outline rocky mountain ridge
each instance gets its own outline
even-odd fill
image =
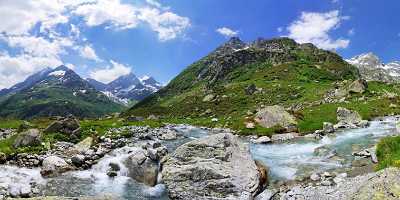
[[[111,99],[115,102],[128,106],[133,102],[139,101],[143,99],[162,88],[162,84],[157,81],[152,77],[146,76],[139,78],[133,73],[128,73],[130,74],[124,75],[119,77],[113,81],[107,84],[102,83],[93,79],[88,78],[87,81],[91,84],[98,90],[102,92]]]
[[[0,102],[0,116],[5,117],[30,118],[35,117],[62,116],[66,116],[70,114],[81,117],[95,117],[114,112],[121,111],[122,107],[108,99],[105,95],[98,91],[91,85],[72,70],[65,66],[60,66],[54,69],[49,68],[41,71],[29,77],[24,81],[14,86],[9,89],[3,90],[3,96],[4,100]]]
[[[361,76],[368,81],[375,81],[386,82],[391,83],[400,81],[400,61],[394,61],[386,64],[381,61],[378,56],[370,52],[368,53],[362,54],[346,60],[349,63],[355,66],[359,69]]]

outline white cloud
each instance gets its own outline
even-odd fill
[[[149,25],[152,30],[158,33],[158,37],[161,41],[165,41],[170,40],[176,38],[180,34],[182,34],[184,30],[190,26],[190,21],[188,18],[179,16],[174,13],[168,11],[166,12],[161,12],[160,10],[153,8],[145,8],[141,9],[138,18],[139,19],[145,22]]]
[[[112,60],[110,60],[111,66],[108,66],[102,69],[99,69],[91,71],[89,74],[90,77],[98,81],[100,81],[104,83],[108,83],[123,75],[129,74],[131,72],[131,68],[127,66],[116,62]]]
[[[222,35],[226,37],[232,37],[237,36],[239,32],[226,27],[223,27],[216,29],[216,33],[217,32]]]
[[[78,52],[83,57],[97,61],[101,61],[93,48],[87,45],[80,46],[80,43],[86,41],[80,30],[81,26],[91,26],[106,25],[107,28],[118,30],[136,28],[140,25],[146,25],[157,34],[160,41],[170,40],[176,38],[183,33],[190,25],[190,19],[180,16],[170,11],[156,0],[145,0],[140,6],[137,2],[127,3],[121,3],[121,0],[37,0],[33,1],[23,0],[14,0],[4,1],[0,0],[0,19],[4,19],[0,24],[0,42],[4,42],[12,50],[9,52],[0,52],[0,88],[8,87],[16,83],[21,81],[29,75],[47,66],[54,67],[63,64],[62,56],[71,50]],[[130,71],[130,68],[118,63],[111,61],[111,66],[101,71],[93,72],[93,75],[99,76],[103,80],[109,80],[106,76],[112,77]],[[68,32],[66,34],[65,29],[60,29],[59,25],[69,25],[71,17],[81,16],[85,22],[78,25],[71,24]],[[73,64],[68,64],[69,67],[74,68]],[[102,72],[110,72],[110,74],[102,74]]]
[[[283,31],[283,27],[278,27],[277,30],[279,33]]]
[[[41,22],[43,30],[52,28],[55,25],[61,23],[65,23],[68,21],[66,16],[63,15],[63,11],[65,10],[64,4],[58,1],[38,0],[33,1],[19,0],[14,0],[10,1],[0,1],[0,19],[4,19],[0,25],[0,32],[10,34],[16,35],[27,34],[37,23]]]
[[[65,53],[65,47],[69,47],[73,46],[74,42],[68,38],[60,37],[56,37],[50,40],[42,37],[28,36],[0,36],[1,39],[7,42],[8,46],[14,48],[21,48],[22,52],[35,56],[58,57],[59,54]]]
[[[25,54],[16,56],[11,56],[6,53],[0,53],[0,88],[8,88],[17,83],[22,81],[30,75],[38,71],[47,67],[53,67],[58,66],[62,64],[62,62],[56,58],[47,57],[33,56]]]
[[[90,26],[97,26],[105,24],[109,24],[108,28],[114,27],[121,30],[135,28],[141,23],[149,25],[152,30],[158,33],[158,38],[163,41],[174,39],[186,29],[190,26],[190,21],[187,17],[182,17],[170,11],[164,11],[160,10],[161,4],[155,1],[147,1],[149,5],[156,6],[154,7],[141,7],[130,4],[124,4],[119,1],[121,0],[99,0],[94,3],[87,4],[79,6],[73,13],[84,18],[87,25]]]
[[[79,48],[79,52],[82,57],[85,58],[99,62],[102,60],[97,56],[97,55],[95,51],[91,46],[87,45],[84,46]]]
[[[329,34],[330,31],[337,29],[340,25],[341,21],[349,19],[348,15],[343,17],[339,15],[339,11],[335,10],[326,13],[304,12],[302,13],[300,19],[295,21],[287,27],[289,33],[288,37],[295,39],[298,43],[312,43],[321,48],[330,50],[342,48],[346,48],[349,44],[351,40],[341,38],[337,39],[333,39]]]

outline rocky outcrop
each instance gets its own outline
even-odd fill
[[[286,111],[282,106],[275,105],[273,106],[267,106],[267,107],[260,110],[256,113],[255,121],[259,123],[262,126],[266,128],[270,128],[278,126],[291,130],[295,129],[296,125],[297,125],[296,118]]]
[[[247,146],[240,143],[237,137],[229,133],[221,133],[187,143],[179,147],[172,156],[169,157],[163,164],[163,168],[162,173],[164,182],[169,190],[169,196],[174,199],[250,199],[256,194],[260,186],[260,173],[255,163],[252,159]]]
[[[365,127],[368,125],[368,121],[364,120],[362,120],[362,117],[356,112],[342,107],[338,107],[337,110],[337,119],[338,123],[335,125],[335,129],[338,128],[350,128]]]
[[[367,90],[368,86],[367,81],[366,81],[362,79],[359,79],[355,81],[350,84],[348,88],[348,92],[351,93],[363,93]]]
[[[52,177],[58,175],[67,171],[71,170],[71,166],[67,164],[67,162],[63,159],[59,157],[55,156],[49,156],[43,160],[41,172],[42,176],[48,177]]]
[[[42,144],[41,143],[41,135],[39,130],[37,129],[31,129],[19,134],[17,138],[15,140],[13,145],[15,149],[16,148],[30,146],[34,146]]]
[[[298,133],[287,133],[283,134],[276,134],[272,135],[271,140],[273,142],[281,142],[293,139],[297,137],[298,137]]]
[[[138,149],[133,150],[133,151],[126,161],[126,165],[128,169],[128,176],[134,179],[139,182],[143,183],[150,186],[154,186],[157,184],[157,180],[159,169],[159,167],[158,160],[154,160],[147,156],[147,153],[142,149],[136,148]]]
[[[400,176],[400,169],[396,168],[388,168],[377,172],[355,177],[353,178],[341,178],[341,181],[333,181],[337,184],[321,184],[321,186],[304,186],[298,185],[291,188],[290,190],[276,194],[273,199],[280,199],[284,200],[293,199],[322,200],[320,199],[329,200],[335,200],[339,199],[346,200],[360,200],[381,199],[394,200],[400,198]]]
[[[71,137],[77,137],[80,133],[80,125],[78,120],[72,116],[69,116],[69,117],[58,119],[60,120],[55,121],[47,127],[44,131],[44,133],[62,133],[67,135]]]

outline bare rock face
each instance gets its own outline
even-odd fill
[[[30,129],[18,135],[13,145],[15,148],[39,145],[41,142],[41,135],[39,130],[37,129]]]
[[[154,160],[147,156],[148,153],[145,150],[137,148],[137,149],[133,151],[126,161],[126,165],[128,169],[128,176],[134,179],[139,182],[143,183],[150,186],[155,186],[157,183],[157,179],[159,171],[159,164],[157,160]]]
[[[337,118],[338,124],[336,124],[334,128],[351,128],[364,127],[368,126],[368,121],[364,120],[362,120],[362,117],[355,111],[350,110],[342,107],[338,107],[337,110]]]
[[[179,147],[171,157],[167,158],[163,165],[162,173],[163,179],[169,191],[169,196],[173,199],[250,199],[254,197],[262,184],[261,174],[250,154],[247,146],[240,143],[237,137],[229,133],[221,133],[187,143]]]
[[[372,178],[368,181],[362,185],[358,192],[353,195],[352,199],[357,200],[381,199],[391,200],[400,199],[400,170],[397,168],[389,168],[379,172]]]
[[[367,90],[368,86],[367,81],[362,79],[359,79],[355,81],[350,84],[348,88],[348,92],[351,93],[363,93]]]
[[[63,133],[72,136],[78,136],[80,133],[80,125],[78,120],[72,116],[68,116],[70,117],[62,118],[59,120],[55,121],[47,127],[44,131],[44,133]]]
[[[291,188],[290,190],[278,193],[273,199],[281,199],[285,200],[292,199],[323,200],[335,200],[339,199],[348,200],[367,200],[374,199],[391,200],[400,199],[400,169],[396,168],[388,168],[375,173],[371,173],[351,178],[342,178],[339,184],[331,185],[333,184],[327,185],[321,184],[321,186],[302,186],[298,185]]]
[[[290,129],[296,126],[297,125],[296,118],[286,111],[282,106],[275,105],[273,106],[268,106],[265,108],[257,112],[255,120],[262,126],[266,128],[271,128],[275,126],[280,126],[284,128]]]
[[[43,160],[41,174],[46,177],[50,177],[59,175],[60,174],[68,171],[72,169],[70,165],[67,164],[65,160],[59,157],[55,156],[49,156]]]

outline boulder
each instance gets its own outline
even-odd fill
[[[351,93],[363,93],[367,90],[368,86],[367,81],[362,79],[359,79],[355,81],[350,84],[348,88],[348,92]]]
[[[13,145],[15,149],[16,148],[30,146],[34,146],[42,144],[41,143],[41,135],[39,130],[37,129],[30,129],[20,134],[19,134],[15,140]]]
[[[73,149],[81,153],[84,153],[88,151],[93,144],[93,139],[92,137],[88,137],[86,138],[80,142],[78,144],[74,145]]]
[[[323,125],[323,133],[327,134],[332,133],[335,131],[334,126],[332,123],[328,122],[324,122]]]
[[[163,169],[162,174],[163,180],[167,187],[169,192],[169,196],[173,199],[239,199],[246,198],[250,199],[256,195],[262,185],[260,181],[261,176],[259,171],[249,152],[248,146],[241,143],[236,136],[229,133],[221,133],[193,141],[180,146],[163,164]]]
[[[259,139],[253,140],[253,143],[260,144],[266,144],[271,142],[272,141],[271,138],[270,138],[267,136],[263,136],[261,137],[257,138]]]
[[[160,135],[159,138],[161,140],[173,140],[177,139],[177,133],[175,131],[169,130],[168,131]]]
[[[72,157],[71,160],[72,164],[77,167],[81,167],[85,162],[85,156],[81,155],[76,155]]]
[[[41,172],[42,176],[48,177],[52,177],[58,175],[67,171],[71,170],[71,166],[68,165],[65,160],[59,157],[55,156],[49,156],[43,160]]]
[[[291,129],[297,125],[296,118],[289,113],[281,106],[276,105],[274,106],[268,106],[260,110],[256,113],[255,121],[265,128],[270,128],[278,126],[288,129]]]
[[[271,140],[273,142],[281,142],[293,139],[297,137],[298,137],[298,133],[287,133],[283,134],[276,134],[272,135]]]
[[[79,121],[75,118],[71,116],[68,117],[59,119],[60,120],[55,121],[47,127],[44,131],[44,133],[61,133],[73,136],[78,136],[80,133],[80,126]]]
[[[137,148],[133,150],[133,151],[130,155],[125,162],[126,167],[128,168],[128,176],[139,182],[143,183],[149,186],[154,186],[157,184],[157,180],[159,169],[159,164],[158,162],[151,159],[151,158],[147,157],[145,150]]]
[[[337,115],[338,127],[351,128],[357,127],[359,125],[364,123],[364,122],[361,117],[357,112],[341,107],[338,107],[337,110]]]

